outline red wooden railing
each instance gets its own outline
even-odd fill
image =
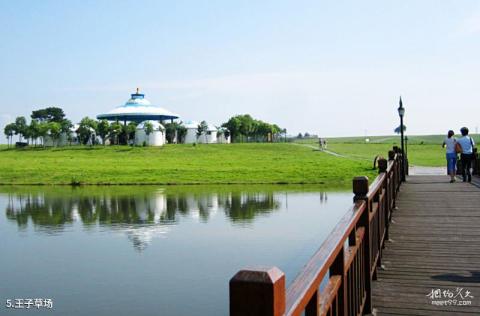
[[[401,184],[402,159],[401,152],[397,147],[389,153],[389,160],[379,159],[379,174],[370,185],[367,177],[357,177],[353,179],[354,204],[304,267],[290,286],[286,290],[284,273],[276,267],[258,268],[247,268],[240,271],[230,280],[230,316],[244,315],[259,316],[298,316],[304,312],[306,316],[329,315],[359,315],[372,313],[371,282],[376,279],[377,268],[381,266],[382,250],[388,237],[388,231],[392,212],[395,207],[395,200]],[[326,284],[320,293],[320,285],[326,277]]]

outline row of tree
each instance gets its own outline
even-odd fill
[[[97,120],[87,117],[83,118],[75,129],[71,121],[65,118],[65,112],[59,107],[48,107],[32,112],[29,125],[25,117],[17,117],[15,121],[5,126],[4,132],[7,137],[9,146],[13,143],[13,137],[18,135],[18,142],[23,143],[37,145],[37,141],[41,139],[41,145],[45,147],[47,137],[51,140],[53,146],[57,146],[63,136],[65,141],[70,144],[74,143],[96,145],[98,136],[104,146],[108,141],[112,144],[130,144],[135,137],[137,123],[131,122],[125,125],[118,122],[111,123],[106,120]],[[222,124],[223,129],[219,129],[218,133],[230,137],[232,142],[272,142],[278,140],[282,135],[286,137],[286,130],[276,125],[252,118],[249,114],[233,116],[226,123]],[[182,142],[187,134],[187,130],[181,123],[174,122],[164,124],[167,143]],[[208,130],[208,125],[206,121],[202,121],[197,127],[197,139],[203,135],[207,138]],[[149,136],[154,130],[152,124],[147,122],[144,127],[145,133]]]
[[[13,141],[13,136],[18,135],[18,141],[26,140],[28,144],[30,141],[36,145],[37,140],[41,138],[43,145],[46,137],[49,136],[54,140],[59,138],[62,133],[69,133],[73,125],[69,120],[65,118],[65,115],[62,109],[54,107],[50,107],[32,112],[30,124],[27,124],[26,118],[22,116],[16,118],[14,122],[6,125],[4,129],[4,133],[7,137],[9,146]]]
[[[232,142],[272,142],[278,140],[282,136],[286,136],[286,129],[281,129],[278,125],[269,123],[252,118],[249,114],[237,115],[232,117],[221,126],[228,130],[230,134]]]
[[[93,145],[97,144],[97,136],[101,139],[102,144],[106,145],[107,139],[112,144],[130,144],[135,137],[137,123],[134,122],[124,125],[118,122],[110,122],[106,120],[97,120],[87,117],[83,118],[75,129],[71,121],[65,118],[65,113],[61,108],[55,107],[46,107],[48,108],[37,110],[32,112],[29,125],[26,118],[22,116],[16,118],[14,122],[6,125],[4,129],[4,133],[7,137],[9,147],[13,142],[14,136],[18,136],[18,143],[23,143],[37,145],[37,141],[40,140],[42,146],[45,146],[47,138],[50,138],[53,146],[58,145],[61,137],[65,137],[65,141],[70,144],[74,142],[82,144],[88,144]],[[165,124],[166,139],[170,144],[177,140],[182,140],[185,136],[187,132],[186,128],[178,123],[174,122]],[[154,132],[154,128],[150,122],[146,122],[144,128],[147,136]],[[205,124],[200,127],[204,128]]]

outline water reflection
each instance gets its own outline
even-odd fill
[[[252,224],[258,216],[265,216],[279,209],[283,202],[288,209],[288,194],[270,191],[263,192],[249,191],[221,191],[217,193],[205,192],[193,192],[186,190],[175,190],[171,191],[155,188],[127,190],[123,189],[66,188],[58,189],[7,192],[6,217],[11,221],[15,221],[20,230],[28,230],[29,226],[37,232],[49,234],[59,234],[74,227],[75,222],[80,222],[84,230],[98,229],[102,231],[112,231],[125,233],[137,251],[142,251],[150,244],[153,238],[165,236],[180,221],[194,221],[205,223],[222,213],[232,224],[244,226]],[[320,199],[323,203],[327,198],[325,193],[320,193]]]

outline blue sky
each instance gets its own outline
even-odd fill
[[[473,130],[480,124],[480,58],[480,2],[471,0],[439,1],[422,0],[386,1],[31,1],[0,1],[0,34],[3,44],[0,50],[0,126],[4,142],[3,126],[20,114],[28,116],[33,109],[48,106],[61,106],[74,122],[85,116],[95,116],[125,102],[136,87],[140,87],[151,102],[180,114],[184,120],[205,120],[218,125],[232,115],[247,113],[267,121],[276,122],[293,134],[308,131],[324,136],[371,135],[391,134],[398,121],[396,110],[399,94],[403,96],[406,113],[406,123],[410,134],[442,133],[451,128],[457,130],[465,124]]]

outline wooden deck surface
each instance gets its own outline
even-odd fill
[[[459,182],[450,185],[446,176],[417,175],[408,177],[407,182],[402,185],[396,209],[393,213],[393,221],[390,227],[390,238],[383,253],[382,264],[385,268],[378,271],[378,279],[373,282],[373,300],[374,314],[379,315],[480,315],[480,181],[475,178],[476,185]],[[431,301],[448,301],[448,291],[456,296],[456,301],[461,300],[460,291],[465,301],[471,301],[471,306],[434,306]],[[447,291],[441,294],[442,298],[431,299],[428,295],[434,290]]]

